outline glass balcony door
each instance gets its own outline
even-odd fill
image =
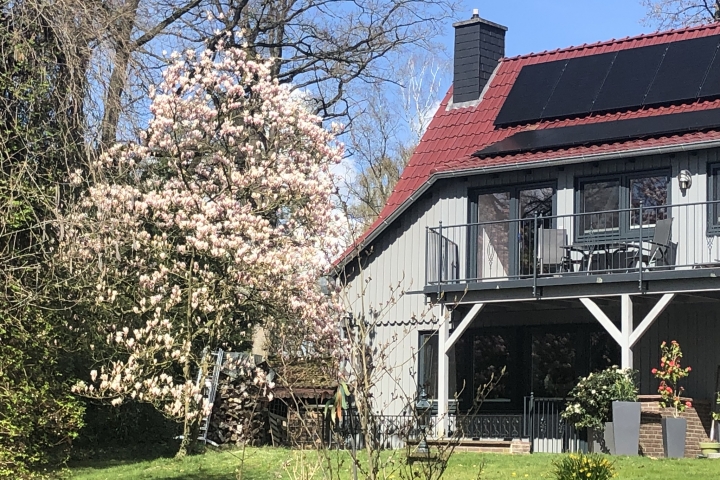
[[[551,226],[551,219],[545,217],[552,216],[555,190],[552,186],[539,186],[537,187],[517,187],[486,193],[479,193],[473,209],[474,217],[473,222],[478,222],[477,228],[473,228],[472,234],[476,239],[475,259],[471,259],[471,265],[474,265],[478,279],[496,279],[532,275],[535,264],[534,245],[537,228]],[[542,219],[535,225],[535,214]]]

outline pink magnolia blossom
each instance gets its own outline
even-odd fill
[[[208,365],[201,365],[202,349],[235,348],[250,340],[254,325],[261,325],[277,335],[282,334],[318,351],[336,347],[338,302],[319,290],[318,280],[342,248],[341,223],[333,207],[334,183],[330,168],[342,157],[342,147],[289,89],[270,77],[270,62],[250,61],[241,49],[221,49],[215,59],[210,53],[175,55],[162,83],[150,92],[152,117],[140,143],[118,144],[107,152],[95,167],[94,178],[100,179],[89,191],[61,247],[69,264],[86,266],[96,275],[95,306],[113,319],[106,341],[117,351],[117,358],[91,374],[91,384],[79,383],[74,391],[108,400],[117,405],[130,398],[154,404],[167,415],[180,421],[191,420],[211,408],[203,403],[196,374],[207,374]]]

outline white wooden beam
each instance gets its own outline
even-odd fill
[[[662,313],[673,299],[674,299],[675,295],[674,293],[664,294],[664,295],[655,305],[645,317],[635,330],[631,333],[629,340],[630,347],[634,346],[639,341],[642,336]]]
[[[456,328],[450,337],[449,337],[444,346],[444,352],[448,353],[463,333],[475,319],[486,304],[478,303],[473,305],[471,309]]]
[[[440,350],[438,357],[438,406],[437,429],[436,433],[438,438],[444,438],[448,429],[448,409],[449,387],[449,358],[447,352],[444,348]],[[444,347],[448,341],[449,323],[449,314],[442,305],[441,307],[438,328],[438,345]]]
[[[621,297],[621,332],[622,342],[620,342],[621,352],[621,368],[626,369],[633,369],[633,356],[632,347],[630,344],[630,338],[634,328],[633,309],[632,299],[629,294],[623,294]]]
[[[622,347],[623,342],[622,333],[607,316],[597,305],[597,304],[590,299],[585,297],[580,298],[580,300],[583,304],[620,346]]]

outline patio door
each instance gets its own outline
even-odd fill
[[[536,232],[535,223],[535,214],[542,219],[536,226],[550,228],[552,221],[549,217],[553,214],[555,187],[545,186],[515,187],[477,194],[472,210],[471,222],[477,222],[477,227],[471,230],[476,240],[477,248],[475,252],[476,258],[470,263],[476,270],[477,279],[497,279],[518,277],[532,275],[535,265],[534,244]]]

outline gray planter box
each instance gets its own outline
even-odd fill
[[[590,453],[595,453],[614,454],[615,452],[613,434],[614,429],[613,426],[613,422],[606,422],[604,430],[588,429],[588,449]]]
[[[687,424],[687,420],[683,418],[664,417],[661,419],[664,451],[666,458],[683,458],[685,451]]]
[[[640,421],[641,413],[641,404],[637,402],[612,401],[613,421],[613,441],[615,453],[619,455],[637,456],[639,449]]]

